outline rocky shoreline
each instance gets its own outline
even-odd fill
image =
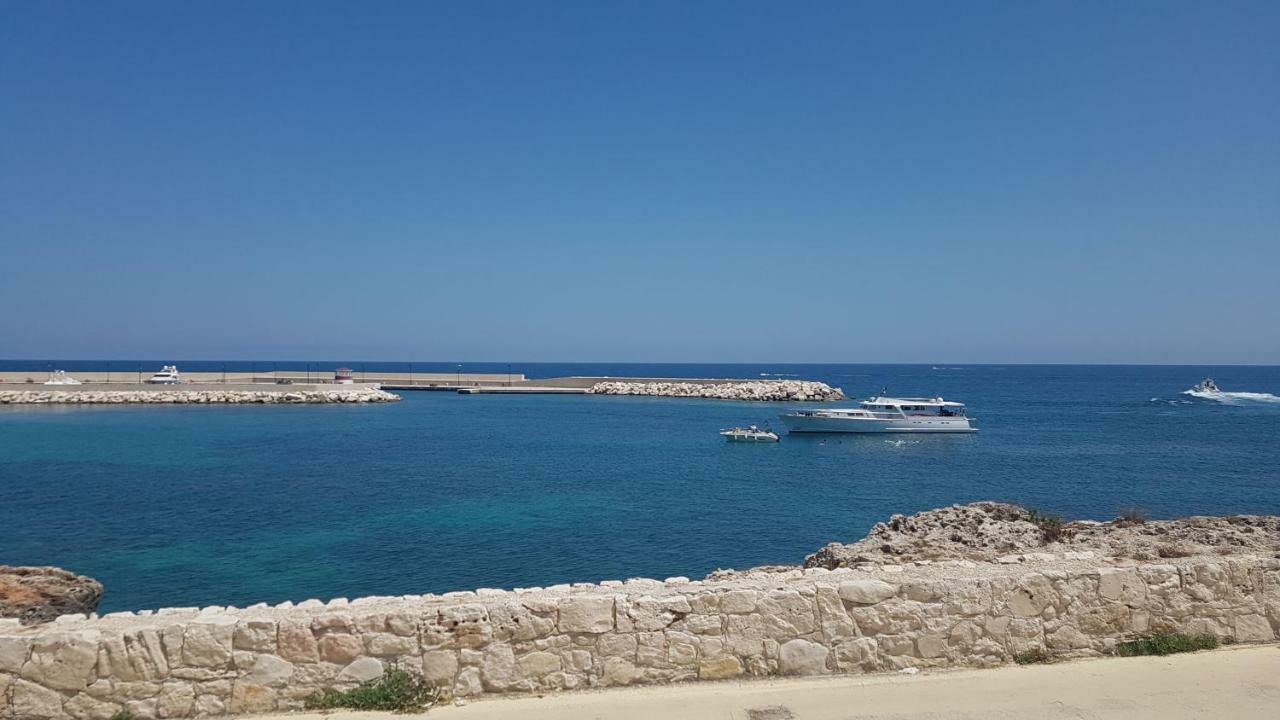
[[[1280,516],[1239,515],[1223,517],[1196,516],[1169,520],[1148,520],[1135,510],[1108,522],[1081,520],[1065,522],[1056,517],[1008,503],[982,502],[924,511],[913,515],[893,515],[888,521],[876,524],[864,539],[850,544],[832,543],[806,558],[804,567],[838,568],[872,564],[949,560],[985,562],[1007,562],[1016,557],[1053,550],[1060,552],[1089,552],[1099,556],[1145,561],[1204,555],[1258,555],[1280,558]]]
[[[346,403],[383,403],[400,401],[400,396],[372,387],[333,389],[249,390],[202,389],[126,390],[0,390],[0,405],[11,404],[323,404]]]
[[[633,382],[609,381],[597,383],[588,390],[593,394],[717,399],[748,401],[832,401],[845,399],[845,393],[822,382],[785,380],[787,381],[753,381],[714,383],[680,382]]]

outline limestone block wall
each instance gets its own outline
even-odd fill
[[[952,563],[752,574],[720,580],[630,580],[507,591],[487,589],[442,595],[285,603],[276,607],[170,609],[87,618],[71,616],[31,628],[0,620],[0,718],[106,720],[125,708],[142,720],[298,709],[309,695],[327,687],[349,687],[378,676],[392,663],[417,671],[460,696],[778,675],[811,675],[892,671],[908,667],[993,666],[1034,648],[1065,657],[1104,654],[1120,640],[1164,628],[1246,642],[1271,642],[1280,628],[1280,560],[1262,557],[1203,557],[1132,566],[1070,553],[1028,556],[1019,565]]]

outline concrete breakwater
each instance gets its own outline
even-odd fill
[[[645,382],[623,381],[606,381],[595,383],[590,389],[591,394],[702,398],[753,401],[832,401],[846,398],[841,390],[820,382],[787,380],[783,381],[754,381],[707,383],[699,383],[695,381],[657,381]]]
[[[398,401],[401,397],[382,390],[376,385],[253,386],[249,385],[158,386],[123,389],[118,387],[97,387],[89,385],[52,389],[0,390],[0,405],[33,404],[287,404],[342,403],[381,403]]]
[[[106,720],[123,709],[143,720],[299,709],[322,688],[346,688],[377,677],[393,664],[421,674],[458,697],[776,675],[816,675],[1003,664],[1022,652],[1081,658],[1106,653],[1122,640],[1161,629],[1210,634],[1236,642],[1273,642],[1280,627],[1280,559],[1258,555],[1189,557],[1146,564],[1077,551],[1021,554],[1011,564],[962,560],[735,573],[704,581],[632,579],[509,591],[488,589],[439,595],[321,600],[245,608],[182,608],[91,617],[67,616],[37,628],[0,620],[0,718]]]

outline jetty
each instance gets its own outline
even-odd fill
[[[180,384],[148,384],[151,373],[143,369],[84,372],[69,371],[56,377],[80,382],[74,385],[45,385],[45,380],[54,377],[54,372],[0,372],[0,391],[11,395],[18,391],[64,391],[68,393],[106,392],[128,389],[146,392],[180,388],[188,392],[277,393],[327,392],[334,388],[376,388],[389,392],[414,391],[442,391],[466,394],[588,394],[759,401],[832,401],[846,398],[841,390],[816,381],[789,379],[620,377],[599,376],[574,376],[530,379],[523,373],[406,373],[368,372],[343,368],[340,380],[333,370],[250,372],[182,372]]]

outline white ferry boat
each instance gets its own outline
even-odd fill
[[[179,384],[181,381],[176,366],[168,365],[162,367],[162,370],[156,373],[145,381],[149,384]]]
[[[790,432],[839,433],[968,433],[977,431],[970,423],[963,403],[947,401],[942,398],[894,398],[879,396],[861,402],[858,408],[840,408],[798,411],[781,415],[782,420]]]

